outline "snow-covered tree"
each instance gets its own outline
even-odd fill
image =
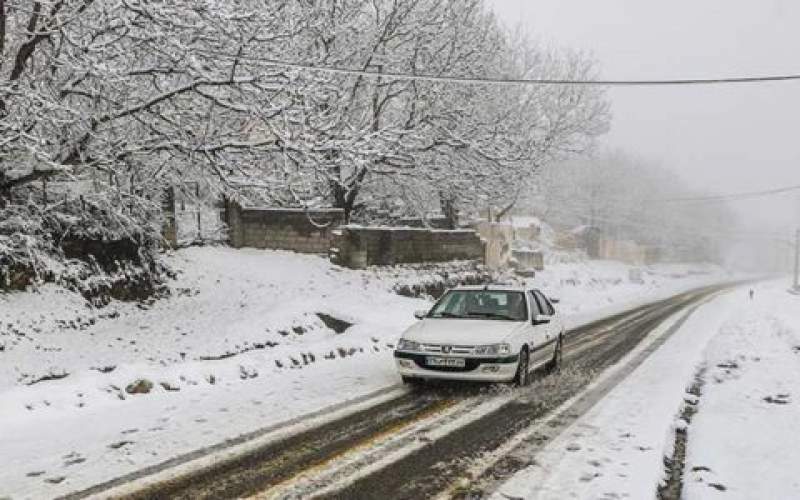
[[[164,184],[181,177],[201,159],[224,151],[244,149],[235,122],[224,122],[233,129],[215,129],[217,109],[225,106],[227,96],[261,92],[264,87],[273,88],[276,74],[238,74],[236,61],[212,61],[205,53],[250,42],[238,28],[243,19],[281,37],[281,12],[279,6],[246,13],[222,4],[182,1],[171,2],[66,0],[8,0],[0,3],[0,219],[0,265],[38,270],[46,267],[47,257],[62,257],[63,242],[70,239],[127,240],[139,249],[138,265],[152,263],[159,236],[160,194]],[[217,161],[206,161],[208,168],[218,168]]]
[[[500,26],[481,0],[319,0],[150,1],[146,0],[0,0],[0,265],[38,272],[69,256],[65,248],[77,241],[127,242],[136,249],[136,266],[154,266],[159,237],[162,192],[167,185],[192,180],[220,193],[281,206],[332,204],[355,216],[368,207],[391,203],[407,208],[444,205],[472,212],[489,205],[508,210],[542,164],[585,149],[608,125],[607,103],[600,88],[474,84],[389,78],[385,73],[467,77],[592,78],[596,65],[582,54],[542,49]],[[353,75],[303,68],[299,66],[354,68],[375,75]]]
[[[379,76],[385,73],[482,78],[560,78],[587,79],[593,77],[596,65],[582,54],[542,49],[500,27],[482,0],[420,0],[405,2],[378,0],[371,2],[321,2],[304,5],[301,16],[309,27],[292,39],[286,51],[310,65],[358,69],[376,76],[332,74],[310,70],[295,71],[291,87],[296,90],[294,107],[266,125],[286,149],[285,159],[302,171],[311,167],[316,194],[351,214],[364,206],[380,204],[398,196],[408,206],[420,206],[405,196],[424,193],[434,207],[440,196],[456,199],[463,209],[475,211],[488,204],[508,208],[530,182],[537,167],[552,159],[583,150],[608,126],[608,106],[601,89],[586,87],[498,85],[400,79]]]

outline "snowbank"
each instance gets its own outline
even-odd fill
[[[732,500],[758,498],[788,499],[800,497],[800,478],[797,473],[800,462],[800,440],[797,433],[797,424],[800,419],[800,296],[785,293],[789,282],[778,282],[758,288],[753,301],[742,301],[739,308],[730,311],[730,318],[705,351],[706,378],[698,410],[688,431],[688,448],[684,480],[684,499],[721,499]]]

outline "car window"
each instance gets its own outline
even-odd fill
[[[541,295],[544,302],[544,306],[545,310],[546,311],[548,316],[552,316],[556,313],[556,309],[544,293],[539,292],[539,295]]]
[[[520,321],[527,319],[527,310],[523,293],[510,291],[478,290],[455,290],[447,293],[433,308],[428,316],[438,318],[478,318]]]
[[[543,312],[533,291],[529,292],[531,308],[531,311],[534,316],[541,315],[543,314]]]
[[[466,305],[465,294],[447,293],[435,307],[430,315],[445,313],[449,315],[458,315],[460,316],[465,314],[465,309]]]
[[[555,311],[553,307],[542,293],[538,291],[533,291],[534,295],[536,298],[538,307],[542,312],[542,314],[550,316],[554,315]]]

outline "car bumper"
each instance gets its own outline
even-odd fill
[[[518,360],[518,355],[513,355],[494,358],[487,358],[456,356],[451,357],[465,359],[465,368],[431,367],[426,365],[425,360],[429,355],[423,354],[395,351],[394,355],[397,368],[401,376],[406,377],[429,379],[454,380],[484,382],[507,382],[513,380],[517,370]],[[442,357],[440,354],[435,357]]]

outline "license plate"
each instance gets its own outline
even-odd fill
[[[431,357],[426,357],[426,363],[428,366],[447,367],[452,367],[461,368],[465,367],[465,359],[461,358],[453,358]]]

